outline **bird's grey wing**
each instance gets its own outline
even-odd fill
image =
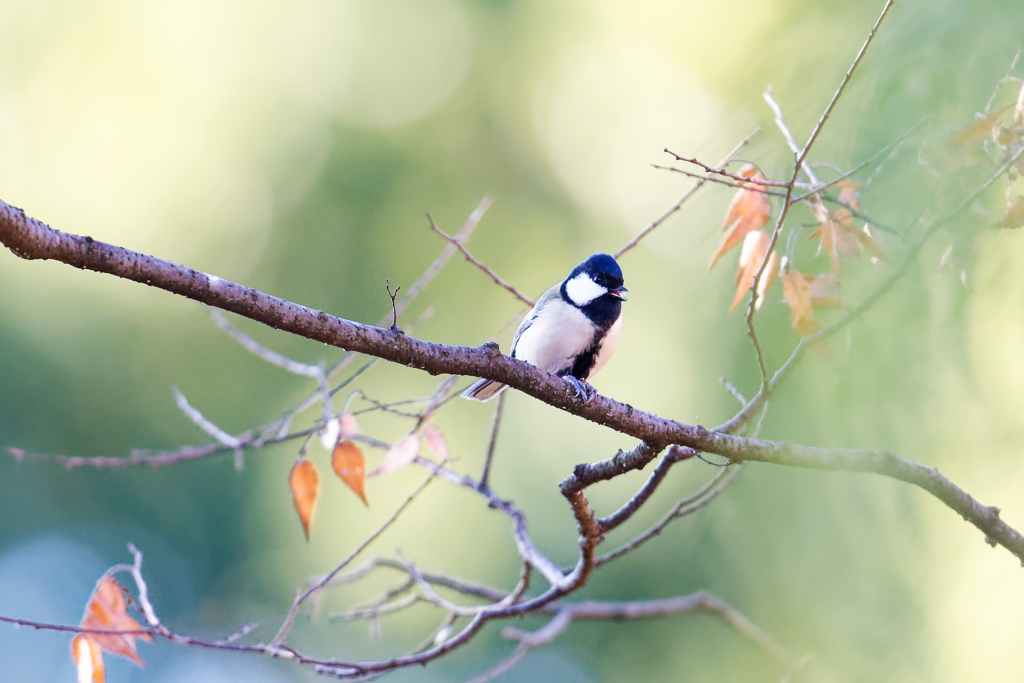
[[[540,310],[553,299],[561,296],[560,291],[561,283],[557,283],[548,289],[537,302],[524,318],[514,336],[510,353],[511,357],[516,357],[515,354],[517,345],[522,335],[535,321]]]

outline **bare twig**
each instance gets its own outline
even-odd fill
[[[486,683],[506,672],[514,666],[531,649],[551,642],[566,630],[572,619],[571,611],[567,609],[560,609],[547,625],[534,632],[526,632],[507,626],[502,633],[504,637],[519,641],[519,644],[512,654],[493,668],[471,679],[466,683]]]
[[[663,151],[671,155],[678,161],[686,162],[703,168],[706,172],[733,179],[742,186],[749,184],[766,187],[788,187],[788,183],[751,178],[730,173],[724,170],[723,165],[716,167],[710,166],[694,158],[683,157],[670,150],[666,147]]]
[[[484,377],[507,384],[562,410],[649,443],[657,448],[619,461],[613,469],[629,471],[652,459],[665,445],[676,444],[738,460],[759,459],[770,462],[838,469],[856,468],[891,476],[887,462],[869,451],[848,452],[838,461],[830,455],[837,452],[793,446],[802,456],[794,461],[780,444],[733,436],[665,419],[599,395],[586,402],[580,401],[565,382],[521,361],[502,356],[491,345],[473,348],[433,344],[405,335],[341,319],[288,302],[255,290],[156,258],[51,229],[5,203],[0,203],[0,241],[24,258],[54,258],[73,265],[145,282],[310,338],[433,372]],[[930,490],[1024,561],[1024,537],[990,513],[976,510],[964,500],[970,497],[945,479]],[[978,195],[1009,167],[1005,164],[972,198]],[[563,485],[572,488],[583,482],[574,476]],[[743,409],[731,423],[749,420]],[[760,407],[764,391],[750,401]],[[1020,152],[1009,159],[1009,164],[1019,159]],[[942,224],[937,222],[928,234]],[[546,572],[534,562],[537,571]]]
[[[670,207],[613,255],[617,259],[635,247],[638,243],[680,209],[684,203],[700,189],[709,178],[699,177],[697,182],[689,189]],[[719,164],[720,168],[728,164],[733,158],[741,150],[760,133],[759,129],[755,129],[743,140],[734,147]]]
[[[719,380],[725,387],[728,392],[742,405],[740,406],[746,405],[747,400],[739,390],[730,382],[723,377],[720,377]]]
[[[597,520],[603,532],[608,532],[626,521],[646,502],[666,476],[673,465],[681,461],[695,457],[699,454],[692,449],[672,446],[644,484],[620,509],[611,515]]]
[[[330,572],[304,592],[298,595],[294,601],[277,633],[271,643],[269,647],[280,647],[292,625],[302,604],[311,596],[328,584],[331,580],[347,566],[369,545],[397,520],[400,515],[431,482],[436,477],[436,471],[430,474],[398,507],[386,521],[354,550],[338,565]]]
[[[754,345],[762,378],[761,392],[767,397],[771,391],[771,377],[768,370],[766,358],[755,328],[753,320],[757,309],[758,290],[761,279],[779,239],[789,210],[793,203],[793,192],[801,167],[813,184],[820,184],[817,178],[806,159],[813,145],[873,39],[881,22],[893,4],[893,0],[888,0],[859,52],[841,82],[837,90],[802,149],[797,150],[795,141],[784,124],[781,111],[770,95],[770,86],[763,96],[775,112],[777,124],[783,132],[789,145],[796,155],[792,177],[787,186],[785,199],[761,263],[751,282],[751,296],[746,315],[748,333]],[[820,204],[820,199],[812,198]]]
[[[735,630],[757,644],[781,666],[790,666],[793,662],[791,655],[766,633],[758,627],[737,609],[707,591],[701,590],[692,594],[657,600],[622,602],[583,602],[571,604],[553,603],[546,611],[569,611],[573,620],[606,619],[633,619],[680,614],[696,611],[705,611],[720,617]]]
[[[398,316],[396,302],[397,295],[401,288],[400,286],[396,287],[395,291],[392,293],[390,289],[390,283],[386,278],[386,289],[391,301],[393,317],[390,329],[396,332],[401,332],[401,331],[397,324],[397,318]]]
[[[851,79],[853,74],[874,38],[881,23],[892,6],[894,0],[887,0],[880,15],[870,31],[868,36],[847,72],[830,102],[826,108],[802,149],[797,156],[796,165],[801,166],[806,159],[809,152]]]
[[[189,404],[188,400],[177,388],[172,386],[171,390],[178,408],[197,426],[223,446],[232,449],[238,449],[243,443],[242,439],[226,433],[202,415],[202,413]]]
[[[655,536],[659,535],[664,528],[674,520],[692,513],[707,505],[729,485],[734,480],[741,470],[741,466],[732,465],[719,469],[713,478],[703,487],[692,495],[680,500],[653,526],[616,549],[597,558],[594,563],[599,566],[634,550]]]
[[[465,259],[489,276],[495,283],[508,291],[525,304],[532,307],[535,303],[520,292],[513,286],[495,273],[491,269],[474,257],[458,239],[451,236],[440,230],[435,224],[429,213],[427,217],[431,230],[445,239],[462,253]]]
[[[765,194],[769,196],[781,197],[785,196],[785,193],[769,189],[756,183],[744,185],[751,181],[745,180],[741,182],[720,178],[713,175],[709,175],[687,171],[676,167],[651,164],[651,167],[657,170],[662,170],[680,174],[696,179],[738,189],[744,189]],[[806,183],[799,184],[806,187],[811,187],[811,185]],[[787,185],[782,182],[782,186]]]
[[[480,488],[488,488],[489,476],[497,442],[497,438],[502,416],[506,392],[500,392],[498,396],[494,411],[491,428],[491,433],[485,458],[485,462],[482,474],[480,480]]]

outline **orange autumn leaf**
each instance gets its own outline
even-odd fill
[[[791,310],[791,326],[803,337],[809,337],[821,330],[822,326],[815,318],[813,312],[813,299],[807,278],[797,270],[787,266],[781,276],[784,299]]]
[[[299,458],[291,470],[289,477],[289,486],[293,496],[293,501],[303,527],[306,538],[309,540],[311,525],[317,501],[319,484],[319,474],[314,464],[304,458]]]
[[[332,466],[335,472],[350,489],[368,506],[364,491],[365,469],[365,459],[363,453],[353,441],[345,440],[338,443],[332,454]]]
[[[95,629],[136,630],[143,627],[127,613],[127,604],[124,590],[111,576],[105,576],[98,583],[88,604],[81,624],[82,628]],[[149,642],[153,639],[147,634],[94,634],[87,634],[88,638],[103,649],[130,659],[140,665],[145,664],[136,651],[136,638]]]
[[[76,664],[78,683],[105,683],[105,672],[102,654],[102,648],[88,634],[77,634],[72,641],[72,657]]]
[[[389,450],[383,462],[372,472],[367,476],[376,477],[391,473],[413,462],[418,455],[420,447],[419,439],[414,434],[410,434],[396,442]]]
[[[761,190],[764,186],[748,181],[734,196],[729,206],[722,230],[732,228],[727,234],[722,244],[712,257],[709,264],[709,270],[714,266],[718,259],[753,231],[761,228],[770,219],[771,207],[766,194]],[[751,164],[747,164],[742,167],[737,175],[754,180],[765,180],[764,176]]]
[[[755,276],[763,261],[770,242],[770,236],[764,231],[756,230],[745,237],[740,257],[738,274],[736,280],[736,293],[730,308],[730,313],[734,310],[752,286]],[[773,251],[769,257],[764,273],[758,283],[757,298],[755,309],[759,309],[765,298],[766,293],[775,279],[778,269],[778,262],[777,253]]]

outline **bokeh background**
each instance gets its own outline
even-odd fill
[[[427,228],[426,212],[453,233],[485,194],[496,198],[469,247],[506,278],[534,297],[590,252],[617,250],[684,191],[690,181],[650,166],[668,162],[663,147],[713,163],[758,125],[763,133],[742,155],[781,179],[791,158],[760,95],[770,83],[798,139],[805,139],[881,9],[881,3],[793,0],[730,3],[497,0],[2,1],[0,9],[0,197],[53,226],[163,257],[355,320],[377,322],[389,306],[383,282],[409,286],[444,246]],[[1019,681],[1019,645],[1024,637],[1024,575],[1015,559],[924,492],[874,476],[804,471],[752,465],[716,503],[670,528],[646,548],[599,571],[581,597],[622,600],[665,597],[706,587],[736,606],[793,652],[812,656],[811,681]],[[0,456],[0,615],[75,624],[96,578],[138,544],[157,610],[175,631],[216,638],[258,621],[253,641],[271,638],[298,585],[333,566],[385,519],[423,476],[411,471],[368,483],[369,509],[326,476],[312,540],[305,542],[285,482],[298,445],[250,453],[240,473],[229,455],[161,469],[90,470]],[[990,227],[1003,210],[1000,185],[929,244],[904,280],[821,356],[809,355],[772,402],[762,435],[822,446],[886,448],[939,469],[1018,528],[1023,527],[1024,234]],[[49,262],[24,262],[0,252],[0,446],[74,455],[118,455],[205,441],[169,397],[172,384],[221,427],[236,433],[276,416],[311,391],[310,383],[258,361],[217,330],[203,307],[163,292]],[[897,262],[908,239],[982,180],[986,169],[951,167],[928,156],[950,132],[973,123],[1022,46],[1024,16],[1017,0],[905,0],[896,4],[811,157],[825,178],[860,161],[925,120],[860,199],[865,208],[902,235],[882,235]],[[719,376],[752,395],[758,374],[740,314],[728,315],[736,255],[706,272],[731,189],[709,187],[621,262],[631,294],[624,343],[597,383],[607,395],[680,420],[717,425],[736,409]],[[500,679],[508,681],[778,680],[783,672],[752,644],[711,617],[694,615],[631,623],[579,623]],[[556,486],[575,463],[607,457],[631,441],[511,394],[497,454],[493,485],[525,510],[538,546],[561,562],[575,558],[575,527]],[[403,551],[427,568],[511,587],[518,568],[507,521],[466,492],[436,482],[369,554]],[[405,316],[406,326],[433,306],[416,335],[447,343],[480,344],[515,316],[521,305],[467,264],[455,259]],[[159,644],[140,646],[147,670],[108,658],[109,681],[308,681],[315,676],[285,663]],[[364,624],[302,623],[294,641],[316,655],[371,659],[405,651],[438,622],[440,614],[426,607],[384,621],[377,641]],[[27,681],[74,680],[68,636],[0,625],[0,678]],[[513,647],[493,624],[461,652],[394,680],[460,681],[493,665]],[[459,401],[436,419],[467,473],[480,471],[491,407]],[[609,539],[608,547],[637,532],[715,472],[711,465],[680,464],[644,513]],[[437,380],[415,371],[378,364],[359,385],[381,401],[430,394]],[[758,317],[770,363],[777,368],[796,342],[777,283]],[[238,325],[272,348],[304,361],[337,360],[341,352],[240,321]],[[893,268],[863,260],[844,264],[844,295],[855,303]],[[641,474],[591,490],[598,512],[612,511],[643,479]],[[325,611],[341,609],[396,580],[386,575],[330,595]],[[407,424],[369,417],[363,425],[381,440],[398,438]],[[796,263],[805,272],[826,272],[829,261],[803,242]],[[1012,83],[996,93],[999,106],[1016,100]],[[325,472],[327,453],[310,453]]]

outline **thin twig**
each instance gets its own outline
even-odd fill
[[[873,39],[881,22],[893,4],[893,0],[887,1],[879,17],[822,115],[803,148],[796,153],[793,175],[788,185],[784,202],[761,263],[751,282],[751,296],[746,316],[748,331],[756,351],[762,382],[761,392],[767,397],[771,392],[771,377],[768,370],[766,358],[755,328],[753,320],[757,309],[758,289],[762,278],[781,234],[787,214],[793,202],[793,190],[801,167],[813,183],[818,184],[818,180],[806,159],[813,145]],[[776,122],[784,133],[791,148],[795,147],[795,142],[783,123],[781,110],[771,97],[770,86],[763,96],[776,113]]]
[[[677,502],[655,525],[614,550],[602,555],[595,560],[595,564],[599,566],[604,564],[634,550],[655,536],[659,535],[664,528],[674,520],[693,513],[708,504],[722,492],[739,474],[741,467],[737,465],[731,465],[717,471],[714,477],[695,493]]]
[[[239,448],[243,443],[242,439],[233,436],[222,430],[212,422],[203,416],[201,412],[191,406],[184,394],[172,386],[171,391],[178,407],[192,422],[224,447],[234,449]]]
[[[432,217],[428,214],[427,216],[430,229],[442,237],[457,248],[463,255],[465,259],[489,276],[495,283],[508,291],[521,301],[529,306],[533,306],[534,302],[498,275],[492,270],[473,256],[458,239],[449,235],[438,228],[434,222]]]
[[[696,183],[690,188],[670,207],[613,255],[617,259],[635,247],[638,243],[680,209],[684,203],[702,187],[709,178],[700,177]],[[748,144],[760,133],[760,129],[755,129],[731,150],[721,162],[718,167],[724,167]]]
[[[493,668],[471,679],[465,683],[487,683],[509,670],[524,657],[529,650],[550,643],[565,631],[572,621],[571,611],[567,609],[560,609],[548,624],[534,632],[526,632],[507,626],[502,633],[504,637],[519,641],[518,645],[512,654]]]
[[[396,332],[401,332],[401,331],[397,324],[397,318],[398,316],[396,302],[397,295],[401,288],[401,286],[396,287],[395,291],[392,293],[390,289],[390,283],[386,278],[386,289],[391,301],[393,317],[390,329]]]
[[[793,657],[772,638],[737,609],[705,590],[701,590],[692,594],[656,600],[621,602],[583,602],[566,605],[559,603],[552,604],[546,611],[570,610],[573,620],[606,619],[634,619],[687,613],[695,611],[707,611],[721,618],[735,630],[758,645],[779,664],[787,667],[793,664]]]
[[[354,550],[338,565],[330,572],[304,592],[297,596],[287,614],[278,632],[270,644],[271,647],[280,647],[292,625],[303,602],[326,585],[367,547],[371,543],[396,521],[400,515],[433,480],[437,474],[435,470],[404,500],[386,521]]]
[[[497,399],[492,420],[491,432],[487,450],[485,457],[485,462],[482,474],[480,480],[480,487],[484,489],[488,488],[489,476],[497,442],[497,438],[503,411],[505,396],[505,392],[500,392]]]
[[[730,173],[724,170],[723,166],[713,167],[708,165],[694,158],[683,157],[670,150],[666,147],[663,151],[671,155],[678,161],[686,162],[703,168],[706,172],[730,178],[739,183],[743,186],[748,183],[760,186],[769,187],[779,187],[783,188],[788,187],[788,183],[751,178]]]
[[[895,0],[887,0],[880,15],[876,21],[869,34],[834,95],[809,137],[807,142],[797,156],[796,165],[801,166],[806,159],[809,152],[851,79],[853,74],[874,38],[881,23],[892,6]]]
[[[676,167],[651,164],[652,168],[681,174],[691,178],[739,189],[743,189],[761,193],[769,196],[784,197],[785,193],[773,190],[755,183],[748,185],[744,184],[750,181],[739,182],[714,176],[691,172]],[[811,185],[806,183],[799,184],[806,187],[811,187]]]

